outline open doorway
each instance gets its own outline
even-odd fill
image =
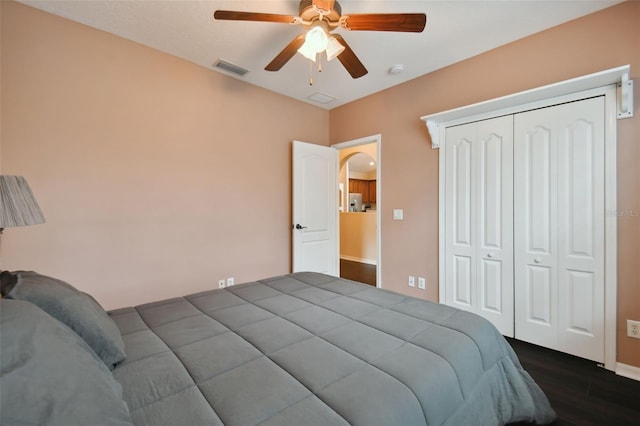
[[[380,206],[380,135],[368,137],[333,145],[338,150],[339,186],[339,220],[338,233],[340,264],[339,274],[341,277],[381,287],[380,276],[380,220],[379,216]]]

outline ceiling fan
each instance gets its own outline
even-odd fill
[[[237,11],[220,10],[214,11],[214,18],[220,20],[256,21],[294,24],[301,25],[308,31],[295,37],[264,69],[268,71],[278,71],[298,52],[315,62],[318,53],[326,51],[328,61],[337,57],[342,64],[354,79],[364,76],[368,71],[341,35],[330,33],[339,27],[349,30],[364,31],[422,32],[426,24],[426,15],[422,13],[387,13],[342,15],[340,4],[334,0],[301,0],[299,7],[299,16]]]

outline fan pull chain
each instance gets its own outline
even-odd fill
[[[312,86],[313,84],[313,61],[309,60],[309,85]]]

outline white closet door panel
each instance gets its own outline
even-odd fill
[[[514,234],[516,322],[516,338],[602,362],[604,353],[604,152],[604,102],[601,97],[527,112],[516,115],[514,129],[514,183],[515,229]]]
[[[553,305],[554,301],[552,297],[551,276],[551,269],[547,267],[528,266],[526,280],[526,289],[528,302],[527,307],[527,321],[544,326],[550,326],[554,324],[552,317]]]
[[[513,151],[513,116],[505,116],[477,123],[477,172],[476,176],[477,200],[476,208],[478,212],[477,224],[478,256],[479,265],[478,278],[478,313],[491,321],[503,335],[513,337],[514,324],[513,313],[513,165],[512,161]]]
[[[593,307],[595,300],[594,300],[596,284],[594,278],[594,274],[590,273],[567,270],[565,279],[567,284],[566,292],[567,294],[567,308],[566,313],[567,329],[577,333],[582,333],[591,335],[595,325],[593,321],[594,317],[590,314],[592,309],[584,309],[584,307]]]
[[[502,153],[502,138],[492,132],[487,139],[480,139],[480,173],[481,183],[479,188],[480,194],[480,205],[481,219],[480,223],[481,235],[481,240],[483,248],[494,248],[498,249],[502,248],[503,243],[502,232],[502,209],[501,209],[503,193],[502,188],[502,167],[501,163]]]
[[[447,304],[462,309],[473,311],[476,298],[476,276],[475,272],[476,266],[473,230],[475,217],[473,182],[473,149],[472,142],[475,137],[475,124],[448,128],[446,150],[446,165],[447,169],[445,210],[447,219],[446,234],[445,262],[446,268],[446,286],[447,290],[445,298]]]
[[[456,306],[473,311],[472,302],[474,298],[472,295],[472,285],[474,281],[473,276],[472,266],[474,263],[472,257],[466,256],[454,255],[453,260],[454,264],[452,280],[453,284],[452,303]]]
[[[494,119],[448,128],[445,147],[446,180],[445,185],[445,286],[446,290],[445,301],[449,305],[475,312],[490,320],[504,335],[513,336],[513,260],[512,252],[513,204],[513,169],[512,165],[513,145],[513,116],[507,116]]]
[[[454,188],[455,195],[453,201],[453,219],[455,224],[454,229],[454,244],[463,247],[470,248],[472,243],[472,197],[473,193],[472,186],[472,152],[471,141],[465,138],[463,138],[451,147],[454,149],[452,153],[454,162],[453,179]]]
[[[555,192],[556,186],[555,177],[551,170],[555,168],[555,156],[551,156],[552,134],[550,129],[540,125],[535,125],[525,133],[520,150],[522,155],[523,169],[519,171],[519,178],[515,188],[524,192],[520,194],[521,201],[525,209],[523,213],[524,224],[527,230],[525,251],[541,259],[544,257],[546,265],[550,262],[549,257],[552,253],[551,242],[556,235],[552,235],[552,222],[551,217],[555,215]]]
[[[550,333],[557,327],[556,310],[557,279],[554,272],[556,265],[555,251],[553,243],[556,237],[555,216],[557,208],[556,199],[556,157],[553,152],[555,134],[545,117],[534,115],[520,114],[515,117],[514,128],[514,250],[515,334],[518,339],[545,346],[555,346],[556,332]]]
[[[515,338],[548,347],[556,347],[556,321],[555,316],[556,300],[553,296],[552,272],[551,267],[526,265],[524,273],[516,277],[518,281],[518,288],[516,288],[516,296],[525,302],[519,304],[517,298],[515,308]]]
[[[490,261],[482,258],[480,278],[482,285],[481,302],[481,308],[488,313],[502,314],[504,311],[504,306],[505,304],[509,305],[508,300],[503,300],[502,292],[503,286],[502,266],[503,266],[501,261]]]
[[[602,362],[604,358],[604,157],[604,97],[598,97],[556,107],[560,115],[566,117],[558,135],[558,206],[559,236],[558,240],[559,270],[559,349],[582,357]]]

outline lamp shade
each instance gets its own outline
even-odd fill
[[[342,53],[346,49],[343,45],[339,43],[334,36],[329,37],[326,49],[327,60],[330,61],[332,60]]]
[[[302,55],[315,62],[317,53],[319,53],[325,50],[327,46],[328,40],[327,34],[323,28],[319,26],[313,26],[307,33],[305,37],[305,42],[298,50]]]
[[[298,49],[298,52],[308,59],[314,62],[316,61],[317,52],[309,45],[306,43]]]
[[[35,199],[31,190],[25,178],[21,176],[0,175],[0,230],[3,228],[25,226],[44,223],[45,219],[39,206]]]

